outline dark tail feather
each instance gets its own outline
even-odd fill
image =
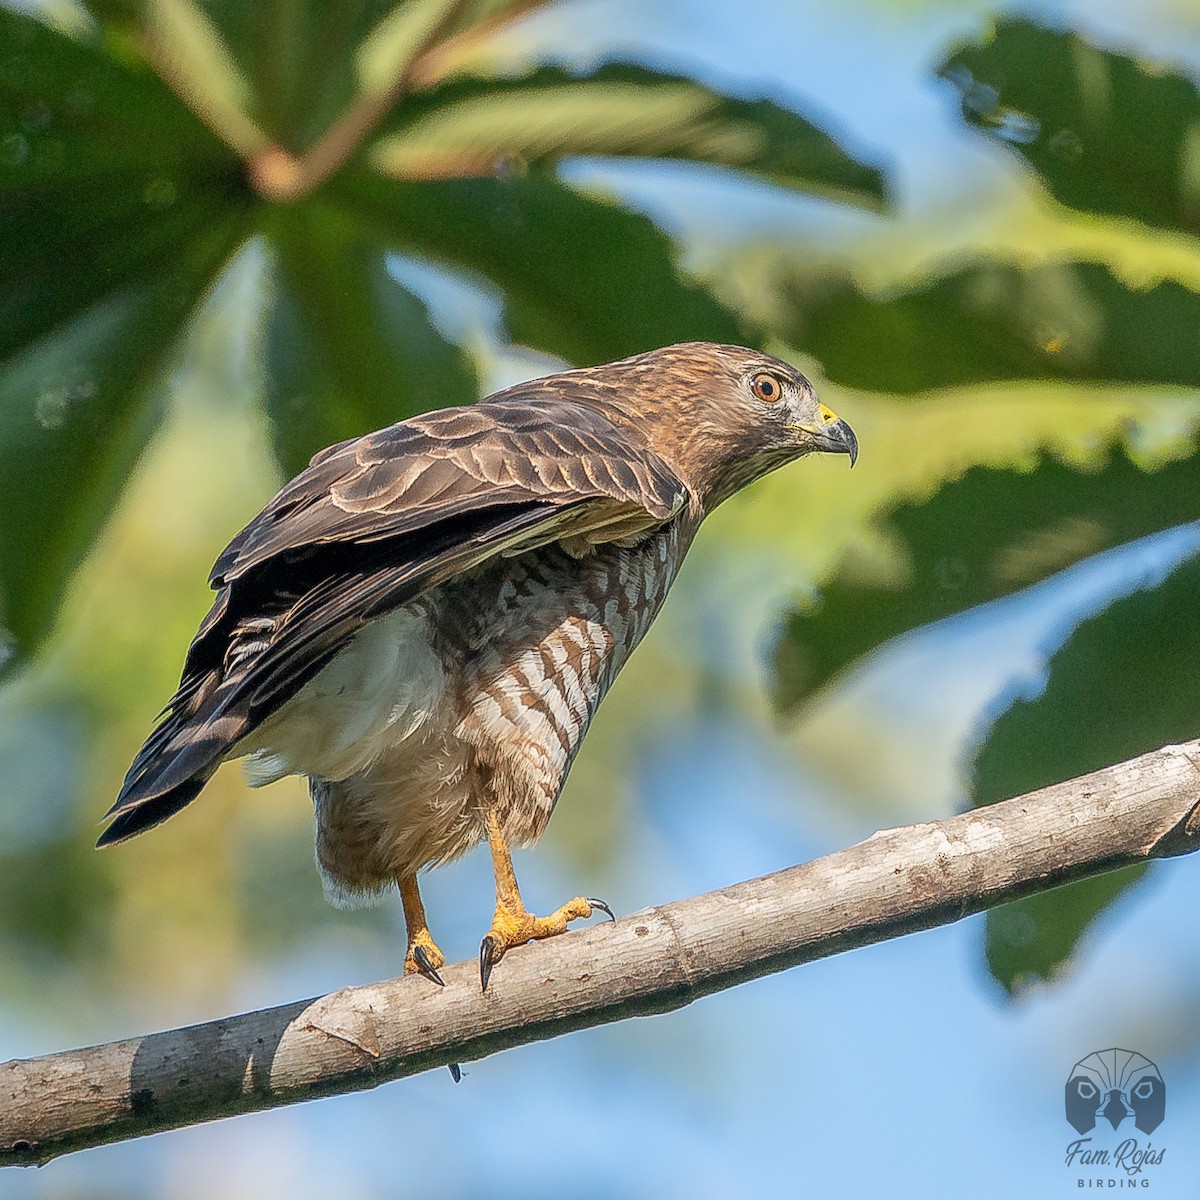
[[[233,697],[227,694],[224,698],[214,695],[201,711],[190,717],[174,712],[149,736],[128,772],[119,796],[105,817],[114,821],[98,840],[97,846],[110,845],[159,824],[189,804],[199,793],[230,750],[247,733],[250,722],[243,713],[224,711]]]
[[[193,779],[165,794],[139,803],[118,813],[111,825],[105,830],[96,843],[97,847],[108,846],[123,841],[164,821],[190,803],[204,787],[211,772],[201,777]]]

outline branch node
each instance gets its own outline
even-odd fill
[[[291,203],[305,195],[305,181],[301,161],[278,144],[271,144],[247,160],[246,171],[251,186],[262,198],[279,203]]]
[[[336,1039],[352,1047],[373,1061],[379,1059],[382,1052],[373,1005],[360,999],[361,993],[355,989],[347,988],[315,1000],[307,1011],[301,1029]]]

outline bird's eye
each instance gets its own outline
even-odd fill
[[[757,398],[765,403],[772,404],[778,401],[782,394],[782,387],[778,379],[769,373],[761,372],[753,377],[750,384],[751,391]]]

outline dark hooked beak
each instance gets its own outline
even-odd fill
[[[807,434],[810,446],[815,450],[832,453],[844,453],[849,456],[851,468],[856,461],[858,449],[857,439],[851,427],[824,404],[819,404],[820,423],[816,425],[793,425],[788,427],[799,433]]]
[[[823,452],[844,453],[849,456],[851,468],[855,463],[858,451],[858,444],[855,434],[845,420],[838,418],[814,432],[813,444],[816,449]]]

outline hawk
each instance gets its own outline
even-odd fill
[[[243,757],[254,786],[292,774],[307,776],[315,811],[317,863],[331,899],[353,902],[398,885],[409,935],[404,969],[439,981],[443,956],[431,936],[418,889],[417,872],[450,861],[486,839],[494,865],[497,905],[479,954],[482,986],[508,947],[555,934],[606,904],[579,896],[544,918],[526,911],[513,872],[509,846],[534,844],[544,830],[590,721],[614,678],[657,614],[704,517],[725,499],[765,473],[813,451],[857,454],[852,429],[818,401],[807,378],[779,359],[738,346],[690,342],[517,385],[471,405],[434,411],[323,450],[237,535],[217,560],[209,579],[217,598],[190,645],[178,690],[131,766],[98,844],[116,843],[162,822],[194,799],[222,761]]]

